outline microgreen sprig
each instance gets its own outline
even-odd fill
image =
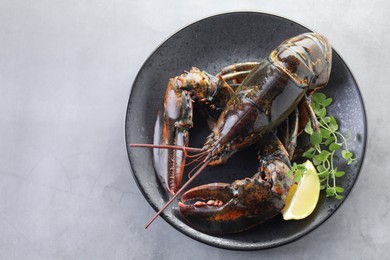
[[[312,106],[318,121],[320,130],[319,132],[313,130],[310,122],[308,122],[305,128],[305,132],[310,135],[310,142],[312,145],[308,150],[303,153],[303,157],[309,158],[316,167],[321,184],[321,189],[326,191],[327,197],[335,197],[341,200],[344,189],[336,184],[336,180],[344,175],[346,173],[337,169],[334,164],[334,159],[336,152],[341,150],[341,154],[349,166],[355,159],[353,153],[348,148],[347,142],[352,136],[350,131],[348,129],[347,138],[339,132],[339,126],[335,118],[327,115],[327,107],[333,102],[333,98],[327,98],[325,94],[321,93],[315,93],[312,98],[313,98]],[[294,179],[297,183],[305,172],[304,165],[293,163],[291,171],[294,176]]]

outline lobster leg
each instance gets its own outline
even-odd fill
[[[299,110],[297,107],[292,114],[286,119],[286,128],[285,135],[283,141],[283,143],[289,155],[289,160],[291,161],[294,155],[295,149],[297,145],[297,141],[299,126]]]
[[[238,63],[230,65],[222,69],[220,73],[217,74],[217,76],[221,76],[232,73],[232,72],[245,71],[249,71],[251,70],[259,64],[259,62],[246,62],[244,63]]]
[[[311,146],[309,139],[304,137],[298,140],[298,136],[300,136],[309,121],[312,127],[313,131],[318,133],[320,130],[318,121],[314,111],[312,107],[312,102],[311,95],[305,95],[297,108],[286,120],[286,125],[287,129],[283,129],[281,125],[278,129],[281,133],[285,133],[285,135],[282,134],[282,141],[288,152],[290,161],[294,161],[300,158],[305,151]],[[299,147],[297,149],[297,143],[300,143]]]
[[[179,202],[179,208],[181,213],[191,226],[204,232],[218,234],[234,233],[246,230],[267,220],[278,214],[285,205],[285,199],[288,191],[293,182],[292,177],[287,175],[290,165],[287,152],[281,143],[274,134],[270,134],[266,140],[266,142],[260,150],[262,154],[259,170],[253,177],[235,181],[231,184],[223,183],[215,183],[199,186],[191,189],[182,195],[182,202]]]
[[[221,76],[223,80],[227,82],[233,80],[233,84],[238,86],[249,73],[251,70],[259,64],[259,62],[246,62],[244,63],[238,63],[230,65],[222,69],[220,73],[217,74],[217,77]]]
[[[305,95],[302,101],[304,109],[305,109],[308,115],[312,125],[313,131],[318,132],[320,131],[320,126],[314,111],[312,107],[312,95]]]

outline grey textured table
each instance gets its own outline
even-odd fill
[[[389,223],[389,165],[390,139],[387,132],[390,127],[388,118],[390,90],[388,83],[390,56],[389,11],[390,5],[386,0],[372,1],[264,1],[137,1],[11,1],[1,0],[0,5],[0,237],[0,259],[158,259],[237,259],[282,258],[303,259],[325,259],[330,258],[377,259],[385,256],[385,247],[390,244]],[[326,35],[351,69],[359,85],[365,102],[369,127],[368,144],[365,161],[358,181],[348,199],[336,214],[316,230],[296,242],[274,249],[251,252],[238,252],[214,248],[186,237],[159,218],[146,232],[143,225],[154,213],[139,191],[130,173],[124,142],[124,115],[132,82],[141,66],[151,52],[163,41],[182,27],[207,16],[235,10],[248,10],[266,12],[287,17]]]

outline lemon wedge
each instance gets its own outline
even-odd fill
[[[298,184],[292,185],[287,195],[286,200],[286,204],[282,211],[283,216],[284,220],[290,220],[292,219],[297,220],[305,218],[311,214],[314,210],[317,204],[319,198],[320,188],[320,181],[316,170],[312,162],[309,160],[302,164],[306,167],[306,173],[302,177]]]

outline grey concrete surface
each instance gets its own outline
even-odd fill
[[[0,259],[206,259],[360,259],[384,259],[390,241],[389,222],[390,158],[389,119],[390,35],[389,2],[385,0],[369,1],[360,0],[294,1],[233,1],[219,0],[181,1],[177,0],[155,1],[30,1],[0,0]],[[287,17],[326,35],[351,69],[360,87],[366,106],[369,127],[368,144],[365,161],[360,177],[350,196],[338,212],[318,229],[296,242],[274,249],[251,252],[238,252],[214,248],[190,239],[159,219],[145,232],[144,225],[154,212],[144,199],[131,176],[124,144],[124,114],[131,85],[139,69],[150,53],[163,41],[182,27],[210,15],[237,10],[247,10],[267,12]]]

